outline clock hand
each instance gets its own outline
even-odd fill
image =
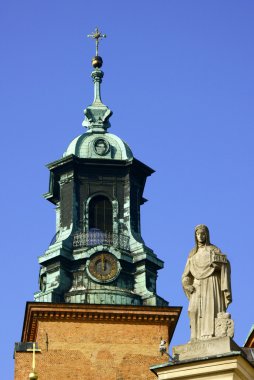
[[[104,273],[105,269],[105,259],[103,253],[102,255],[102,270]]]

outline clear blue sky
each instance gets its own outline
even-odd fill
[[[82,133],[83,110],[93,99],[90,62],[94,52],[94,43],[85,37],[98,25],[109,37],[102,42],[100,52],[104,60],[103,101],[114,111],[111,132],[117,134],[129,143],[136,157],[157,171],[147,182],[144,196],[150,200],[142,208],[142,234],[145,241],[165,263],[165,268],[159,272],[158,293],[170,301],[171,305],[184,305],[183,312],[173,339],[173,345],[185,343],[189,338],[187,302],[181,287],[181,276],[188,253],[194,244],[193,231],[195,225],[202,223],[209,225],[212,242],[228,254],[232,267],[233,302],[229,309],[235,321],[235,341],[242,345],[254,320],[253,291],[254,178],[254,153],[253,149],[254,131],[254,52],[253,47],[254,25],[254,2],[250,0],[156,0],[123,1],[9,0],[0,4],[1,78],[1,134],[2,167],[1,206],[2,213],[1,262],[1,306],[0,379],[13,379],[13,343],[20,340],[26,300],[33,300],[33,293],[38,290],[38,270],[37,257],[43,253],[55,232],[54,208],[40,196],[48,190],[48,172],[44,165],[61,157],[71,139]]]

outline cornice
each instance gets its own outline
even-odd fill
[[[112,159],[94,158],[81,158],[76,156],[72,154],[69,155],[64,157],[47,164],[46,166],[50,171],[60,168],[64,167],[69,164],[72,168],[74,164],[81,164],[81,165],[101,167],[102,165],[104,166],[115,167],[126,167],[132,165],[133,161],[137,161],[144,166],[148,168],[146,165],[135,159],[127,160]]]
[[[142,324],[149,324],[168,325],[170,338],[172,336],[182,309],[181,307],[166,307],[146,306],[98,305],[70,304],[40,303],[42,302],[28,302],[26,307],[22,337],[22,342],[36,342],[38,323],[40,321],[50,321],[55,322],[59,321],[64,322],[95,323],[113,323]]]

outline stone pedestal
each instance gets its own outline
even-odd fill
[[[219,355],[216,357],[208,357],[196,360],[188,360],[175,363],[168,363],[150,367],[151,371],[157,375],[158,380],[231,380],[254,380],[254,367],[242,355],[239,351],[238,353],[232,353],[223,355]]]
[[[216,355],[220,355],[236,351],[242,351],[239,347],[231,338],[226,336],[227,337],[213,338],[206,340],[190,342],[186,344],[173,347],[173,357],[176,357],[179,361],[191,359],[196,359]]]

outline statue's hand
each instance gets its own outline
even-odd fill
[[[214,269],[215,267],[215,270],[221,270],[221,265],[217,263],[213,262],[212,261],[211,265]]]
[[[187,291],[191,294],[195,292],[195,287],[192,285],[188,285],[186,288]]]

